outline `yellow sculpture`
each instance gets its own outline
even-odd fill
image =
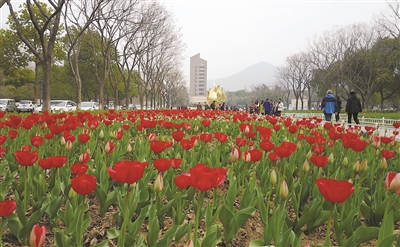
[[[218,106],[224,102],[226,102],[226,95],[223,88],[219,85],[216,86],[214,82],[214,89],[212,89],[212,88],[208,90],[208,95],[206,100],[208,105],[212,105],[210,104],[214,101],[216,102],[216,106]]]

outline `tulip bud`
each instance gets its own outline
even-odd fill
[[[46,232],[46,228],[43,226],[41,227],[37,224],[33,226],[33,227],[30,234],[30,247],[40,247],[44,246]]]
[[[64,137],[62,136],[60,140],[60,145],[64,146],[66,143],[66,141]]]
[[[237,161],[240,157],[240,155],[241,153],[239,148],[233,148],[230,155],[230,161],[235,162],[233,161]]]
[[[271,185],[275,185],[277,182],[277,175],[275,170],[273,169],[270,173],[270,183]]]
[[[185,247],[194,247],[194,244],[191,238],[186,244]]]
[[[283,142],[288,142],[289,141],[287,137],[286,136],[283,138]]]
[[[342,160],[342,165],[345,166],[346,166],[348,165],[348,161],[347,157],[344,157],[343,162]]]
[[[150,133],[148,136],[149,141],[155,141],[156,139],[156,134],[154,133]]]
[[[328,161],[331,165],[332,163],[333,165],[334,159],[333,153],[330,153],[329,157],[328,155]]]
[[[396,174],[395,176],[390,183],[389,188],[390,191],[397,193],[400,187],[400,178],[399,174]]]
[[[69,190],[68,197],[71,201],[77,194],[72,188]]]
[[[109,154],[111,149],[111,146],[109,145],[113,145],[109,142],[107,142],[105,146],[105,149],[104,150],[106,154]]]
[[[128,143],[126,151],[128,153],[132,152],[133,148],[132,150],[132,147],[130,143]]]
[[[199,130],[199,129],[198,125],[195,125],[194,130],[193,128],[194,132],[198,132]]]
[[[248,152],[243,152],[243,154],[242,159],[246,162],[250,162],[251,160],[251,154]]]
[[[302,171],[307,172],[309,171],[310,167],[308,159],[307,158],[304,162],[302,167]]]
[[[307,154],[306,157],[308,159],[310,159],[312,155],[311,149]]]
[[[102,130],[100,130],[99,134],[99,138],[102,139],[104,138],[104,131]]]
[[[367,164],[368,162],[366,158],[364,158],[361,163],[359,168],[360,172],[365,172],[368,168],[368,164]]]
[[[244,133],[247,134],[250,132],[250,128],[247,124],[244,130]]]
[[[67,151],[68,149],[68,151],[72,149],[72,142],[69,140],[67,141],[65,147]]]
[[[109,136],[112,138],[116,138],[117,134],[117,132],[115,129],[114,131],[110,131]]]
[[[358,172],[360,169],[360,163],[358,159],[353,166],[353,170],[356,172]]]
[[[298,142],[297,145],[297,149],[300,149],[302,145],[301,146],[301,142]]]
[[[283,180],[280,188],[280,192],[279,192],[282,199],[286,199],[287,198],[289,193],[287,184],[285,180]]]
[[[156,178],[154,184],[154,191],[157,193],[161,192],[163,189],[164,188],[162,175],[163,174],[159,173]]]
[[[376,149],[375,156],[378,156],[380,154],[380,150],[378,149]]]
[[[349,179],[348,182],[352,184],[353,184],[353,180],[351,179]]]
[[[384,170],[387,169],[387,164],[388,166],[386,158],[383,157],[381,160],[379,165],[380,169]]]

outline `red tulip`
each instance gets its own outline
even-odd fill
[[[269,142],[260,142],[260,148],[265,151],[268,152],[272,150],[274,150],[272,149],[276,146],[273,143]]]
[[[279,147],[275,147],[274,149],[274,153],[276,153],[279,157],[283,158],[288,157],[292,154],[292,151],[290,149],[280,146]]]
[[[295,125],[290,125],[288,129],[288,131],[292,134],[296,133],[298,129],[299,128]]]
[[[229,136],[225,134],[220,132],[216,132],[215,131],[214,136],[218,141],[222,143],[227,141],[228,137]]]
[[[177,187],[181,189],[185,189],[191,185],[191,177],[189,173],[182,173],[181,175],[174,178],[174,182]]]
[[[353,192],[355,190],[353,186],[350,182],[344,180],[328,179],[324,178],[320,178],[316,180],[316,186],[317,184],[319,190],[325,199],[325,200],[336,203],[341,203],[345,201]]]
[[[171,161],[165,158],[159,158],[161,159],[154,160],[153,163],[154,166],[159,172],[163,172],[167,170],[171,167]]]
[[[1,148],[0,146],[0,157],[3,157],[5,155],[6,149],[7,148]]]
[[[51,169],[53,167],[52,160],[43,158],[39,159],[38,163],[40,167],[44,170],[45,169]]]
[[[38,147],[42,145],[44,141],[44,138],[40,136],[37,135],[32,137],[31,136],[30,141],[32,146]]]
[[[262,156],[263,153],[260,150],[256,149],[252,149],[247,152],[250,153],[252,163],[253,162],[257,162],[261,160]]]
[[[89,141],[90,140],[90,136],[87,134],[79,134],[78,137],[78,141],[81,143],[85,143]]]
[[[394,128],[400,128],[400,122],[394,122],[393,125]]]
[[[394,139],[394,137],[393,136],[389,137],[385,136],[381,136],[381,142],[385,144],[387,144],[393,141]]]
[[[182,162],[182,160],[177,158],[170,158],[171,166],[173,169],[177,169],[181,166]]]
[[[312,147],[312,151],[318,155],[322,154],[324,151],[324,146],[320,145],[313,145]]]
[[[93,192],[97,185],[96,181],[96,177],[92,175],[86,174],[81,174],[83,175],[79,175],[73,178],[71,178],[71,186],[73,190],[77,193],[81,195],[87,195]]]
[[[163,141],[154,141],[150,142],[150,147],[155,154],[157,154],[163,152],[167,147],[166,148],[166,143]]]
[[[111,178],[116,181],[122,183],[132,184],[138,181],[142,178],[147,162],[132,161],[128,160],[124,160],[118,162],[114,164],[113,169],[109,168],[107,168],[108,173]]]
[[[327,163],[328,165],[328,156],[322,156],[313,154],[310,159],[313,164],[319,167],[324,167]]]
[[[207,142],[206,143],[211,141],[213,136],[212,135],[212,134],[207,133],[204,133],[200,134],[200,140],[202,140],[203,142]]]
[[[88,125],[90,129],[93,129],[91,130],[97,129],[98,125],[98,121],[94,119],[92,119],[88,121]]]
[[[184,139],[180,141],[180,143],[183,149],[187,150],[191,150],[194,146],[194,141],[190,140],[186,140]]]
[[[279,158],[279,156],[275,153],[269,153],[268,156],[271,161],[273,161],[273,162],[278,160]]]
[[[40,247],[44,246],[45,241],[46,229],[44,226],[41,227],[37,224],[33,226],[33,227],[30,234],[30,246],[33,247]]]
[[[206,119],[203,119],[205,120],[201,120],[203,121],[201,122],[204,127],[208,127],[210,125],[211,121]]]
[[[16,202],[13,200],[6,200],[1,202],[0,203],[0,217],[6,217],[10,216],[12,212],[16,209]]]
[[[175,141],[179,142],[183,139],[184,135],[184,132],[182,131],[174,131],[173,133],[172,131],[172,136]]]
[[[0,134],[0,145],[3,145],[7,140],[7,136],[5,136]]]
[[[395,151],[385,150],[386,149],[382,150],[381,151],[382,157],[383,157],[388,160],[389,159],[393,158],[395,155],[396,154]]]
[[[239,147],[244,146],[247,144],[247,140],[239,137],[236,138],[236,143]]]
[[[9,138],[11,139],[15,139],[18,135],[18,131],[16,130],[9,130],[8,135]]]
[[[71,164],[71,169],[72,173],[76,174],[77,175],[85,174],[88,169],[88,166],[85,164],[77,162],[72,165]]]
[[[19,164],[22,166],[32,166],[38,159],[38,152],[36,151],[32,152],[32,153],[29,151],[16,150],[18,151],[15,151],[14,157],[18,164]]]
[[[197,164],[194,168],[190,168],[191,184],[194,188],[203,192],[207,191],[217,186],[219,179],[219,175],[217,171],[203,164]]]
[[[360,152],[364,150],[367,144],[367,142],[363,140],[357,139],[356,140],[352,140],[349,147],[355,151],[358,152]]]

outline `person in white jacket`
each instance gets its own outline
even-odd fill
[[[276,103],[276,108],[275,115],[277,116],[281,116],[281,113],[283,110],[284,105],[282,101],[281,102],[281,98],[279,98],[277,104]]]

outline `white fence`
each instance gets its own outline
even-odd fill
[[[362,116],[363,117],[359,117],[360,123],[361,124],[385,125],[387,125],[392,126],[394,122],[400,122],[400,118],[398,119],[393,119],[377,118],[366,118]],[[323,113],[283,113],[282,115],[287,116],[285,117],[305,118],[318,117],[323,119],[325,118]],[[340,120],[345,122],[343,123],[347,123],[347,115],[345,114],[340,114]],[[334,120],[334,116],[332,116],[333,121]]]

